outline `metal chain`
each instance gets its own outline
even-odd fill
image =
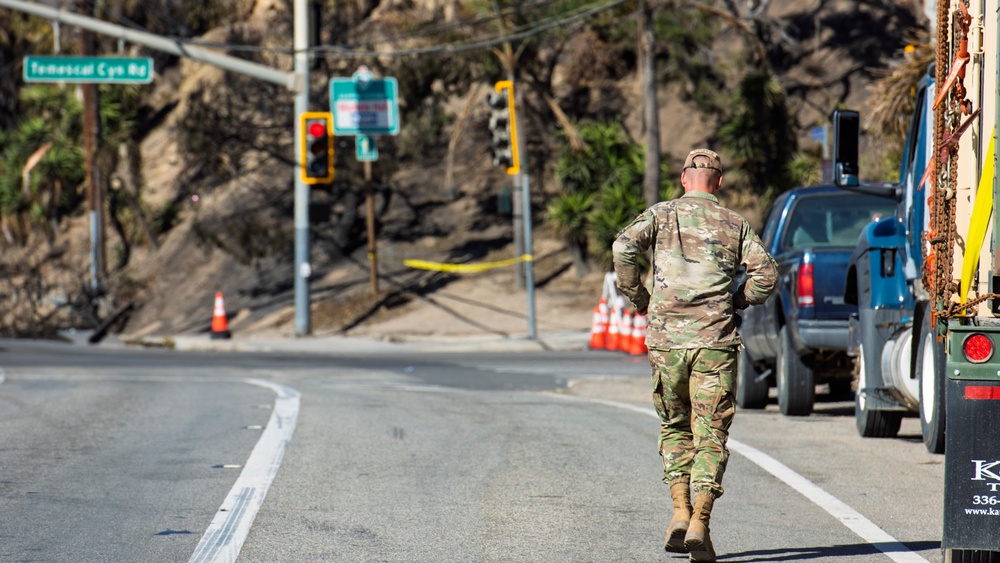
[[[923,281],[932,296],[932,323],[936,317],[949,318],[970,305],[957,308],[952,303],[954,285],[952,281],[956,235],[956,205],[957,175],[953,173],[958,163],[957,143],[945,147],[944,140],[960,126],[962,111],[967,107],[964,98],[964,85],[959,79],[952,95],[947,96],[943,102],[946,106],[943,111],[935,112],[934,125],[934,149],[930,204],[930,232],[926,233],[925,240]],[[938,29],[935,72],[935,82],[943,87],[956,53],[956,46],[961,39],[960,11],[950,12],[949,2],[940,2],[938,12]]]

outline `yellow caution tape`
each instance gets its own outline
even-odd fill
[[[411,268],[436,271],[459,273],[466,273],[479,272],[491,269],[510,266],[522,262],[533,262],[533,256],[529,254],[525,254],[520,257],[500,261],[471,264],[451,264],[425,261],[423,260],[404,260],[403,264]]]
[[[970,284],[979,261],[979,256],[985,237],[993,207],[993,193],[992,184],[995,168],[994,163],[995,145],[994,136],[991,135],[973,210],[968,233],[963,261],[960,291],[960,303],[966,303]]]

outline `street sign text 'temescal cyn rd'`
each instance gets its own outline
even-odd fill
[[[25,56],[23,77],[26,82],[112,83],[119,84],[131,83],[147,84],[153,81],[153,60],[149,58],[107,57],[44,56]]]

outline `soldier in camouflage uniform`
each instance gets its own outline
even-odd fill
[[[724,494],[721,484],[729,454],[726,444],[735,409],[735,373],[740,341],[737,310],[764,302],[777,283],[777,267],[744,217],[720,205],[715,195],[722,183],[721,159],[715,152],[700,148],[688,154],[680,178],[686,193],[676,200],[658,203],[645,211],[620,233],[612,246],[618,288],[630,299],[640,314],[649,314],[647,341],[651,365],[654,404],[661,418],[660,451],[664,467],[663,481],[670,485],[675,511],[667,530],[665,550],[689,553],[692,561],[716,561],[707,526],[714,499]],[[653,286],[651,295],[642,282],[636,258],[653,247]],[[737,269],[742,265],[746,270],[746,283],[736,288]]]

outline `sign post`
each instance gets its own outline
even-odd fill
[[[400,127],[398,100],[398,84],[394,77],[375,79],[367,66],[361,65],[351,78],[334,78],[330,79],[331,111],[334,116],[334,135],[355,135],[357,160],[364,163],[364,177],[366,189],[366,208],[371,290],[373,296],[378,294],[377,253],[371,162],[378,159],[376,135],[398,135]]]

